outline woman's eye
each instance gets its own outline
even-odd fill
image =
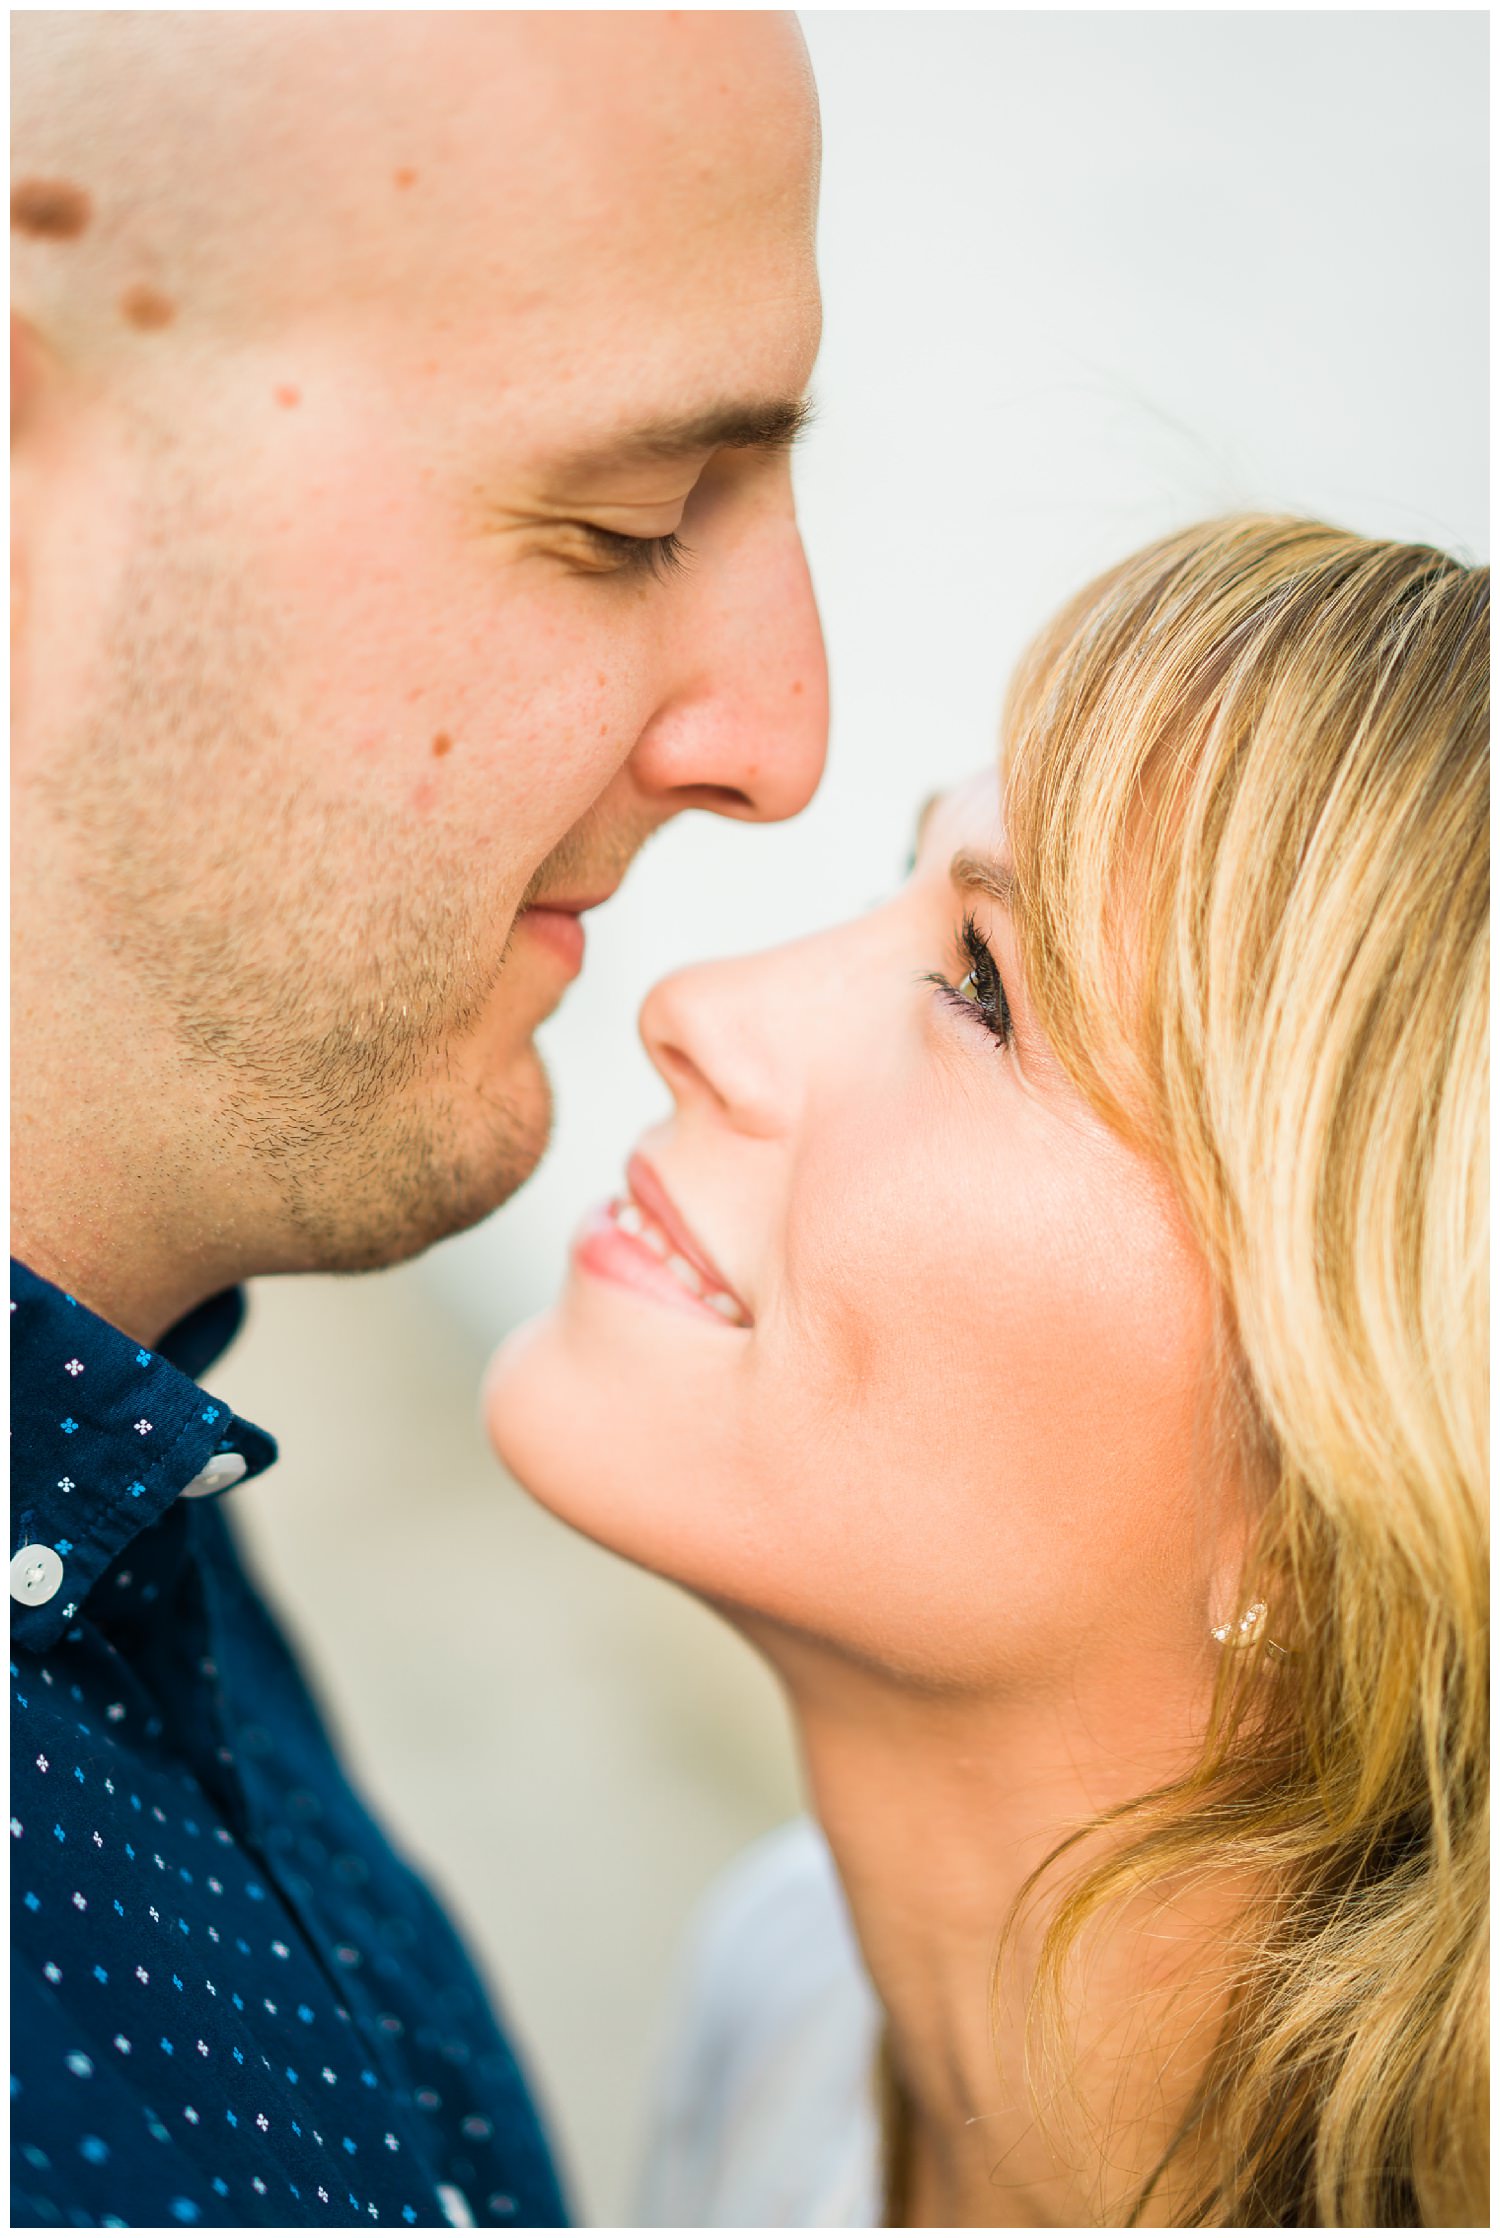
[[[1013,1022],[1004,985],[992,954],[972,916],[964,916],[959,942],[961,958],[969,967],[956,983],[937,973],[928,975],[959,1010],[978,1015],[987,1030],[1002,1045],[1012,1040]]]

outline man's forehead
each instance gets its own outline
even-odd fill
[[[412,185],[402,213],[413,216],[429,200],[466,251],[498,257],[497,277],[529,240],[539,253],[530,264],[543,288],[551,250],[563,250],[571,273],[584,263],[592,287],[667,225],[683,249],[747,218],[810,216],[817,157],[817,114],[797,34],[787,20],[760,14],[554,11],[486,12],[418,19],[445,25],[441,43],[423,43],[409,61],[394,53],[381,65],[381,106],[407,141],[405,167]]]
[[[538,441],[525,442],[574,483],[596,467],[651,467],[729,446],[782,447],[794,435],[822,324],[812,233],[816,196],[816,111],[781,43],[761,54],[758,71],[719,83],[697,33],[670,76],[691,81],[696,69],[700,99],[684,100],[664,117],[659,73],[637,54],[630,72],[615,75],[595,55],[577,102],[567,96],[572,72],[583,67],[593,36],[609,37],[622,57],[660,42],[660,30],[630,32],[628,19],[597,34],[570,30],[545,107],[519,117],[506,148],[492,156],[494,130],[450,130],[451,175],[413,165],[417,177],[397,220],[422,226],[421,265],[407,264],[410,306],[502,392],[517,431],[536,413]],[[775,132],[765,129],[777,82],[798,114]]]

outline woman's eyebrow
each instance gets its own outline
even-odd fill
[[[929,794],[923,802],[917,814],[913,835],[905,868],[907,877],[914,873],[926,831],[932,815],[945,796],[940,788]]]
[[[915,823],[913,841],[914,849],[919,849],[932,814],[943,798],[943,792],[939,789],[928,794],[919,809]]]
[[[1014,871],[1001,860],[961,848],[950,860],[949,876],[956,887],[980,891],[1001,907],[1010,910],[1014,904]]]

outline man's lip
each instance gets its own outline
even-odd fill
[[[618,889],[618,885],[612,885],[592,894],[580,896],[561,896],[537,895],[525,905],[526,909],[550,910],[559,914],[580,915],[607,902]]]
[[[516,926],[530,925],[533,932],[543,940],[571,977],[576,977],[584,961],[585,935],[581,920],[583,914],[607,900],[618,888],[619,881],[590,895],[537,896],[518,910]]]
[[[637,1152],[627,1161],[626,1178],[630,1192],[643,1209],[662,1230],[678,1253],[691,1264],[711,1288],[725,1293],[735,1301],[748,1320],[753,1319],[744,1299],[715,1263],[686,1222],[659,1177],[643,1155]]]
[[[521,911],[516,926],[528,928],[532,936],[542,941],[571,977],[575,977],[582,967],[585,949],[585,932],[578,914],[549,908],[535,907]]]

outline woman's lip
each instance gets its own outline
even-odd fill
[[[521,912],[516,924],[533,932],[567,968],[570,976],[576,976],[582,967],[585,950],[585,933],[579,917],[571,911],[532,906]]]
[[[640,1153],[636,1151],[627,1162],[626,1179],[632,1196],[668,1238],[677,1252],[701,1275],[710,1288],[727,1293],[750,1320],[749,1308],[733,1284],[728,1281],[686,1222],[655,1171]]]
[[[588,1215],[572,1241],[571,1258],[578,1271],[627,1288],[652,1302],[712,1323],[720,1330],[745,1326],[727,1293],[715,1293],[718,1302],[693,1290],[683,1278],[688,1269],[679,1253],[664,1259],[666,1240],[659,1232],[653,1249],[638,1231],[627,1231],[619,1225],[620,1201],[597,1208]]]

